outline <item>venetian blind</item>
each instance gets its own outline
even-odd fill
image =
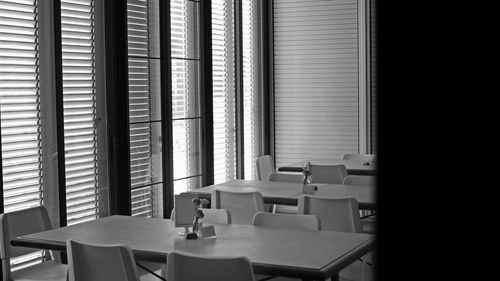
[[[234,2],[231,0],[212,0],[212,46],[213,80],[213,110],[214,174],[214,184],[225,182],[236,178],[236,139],[235,128],[236,124],[235,119],[235,55],[234,22]]]
[[[199,81],[200,77],[199,36],[199,25],[200,5],[199,1],[171,0],[171,48],[172,114],[173,154],[174,194],[201,187],[203,172],[201,166],[201,124],[202,118],[201,114]]]
[[[274,85],[275,107],[275,158],[277,167],[305,159],[338,158],[344,153],[357,153],[359,136],[358,117],[358,87],[358,0],[274,0]]]
[[[161,101],[159,76],[160,72],[159,39],[159,0],[127,0],[128,67],[130,144],[131,208],[132,216],[163,217],[162,193],[163,185],[161,147],[162,138],[161,133]]]
[[[30,0],[0,0],[0,111],[1,139],[2,143],[1,160],[3,172],[3,180],[4,212],[11,212],[41,205],[43,196],[42,159],[39,72],[38,33],[38,22],[36,1]],[[24,256],[11,260],[12,271],[41,262],[41,251],[36,253]]]
[[[7,212],[24,209],[40,205],[42,201],[42,154],[41,149],[39,80],[37,22],[36,5],[35,1],[10,1],[0,0],[0,104],[3,177],[4,211]]]
[[[256,160],[259,155],[258,148],[258,119],[259,115],[258,96],[258,70],[256,62],[258,50],[257,29],[258,25],[257,14],[257,1],[253,0],[242,0],[242,32],[243,74],[243,95],[244,103],[243,107],[244,157],[244,178],[250,180],[257,179],[256,168],[255,164]]]
[[[99,218],[98,196],[96,106],[95,65],[94,6],[94,0],[61,0],[61,37],[62,45],[64,132],[65,156],[66,190],[67,224],[70,225]]]
[[[147,57],[149,53],[148,34],[148,2],[137,0],[127,0],[127,19],[129,66],[129,109],[130,131],[130,165],[132,196],[131,200],[132,208],[132,215],[151,216],[152,210],[151,174],[151,141],[150,90],[149,83],[150,69]]]

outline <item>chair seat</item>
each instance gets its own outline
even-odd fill
[[[15,271],[11,272],[11,277],[13,281],[40,281],[44,280],[51,281],[66,281],[67,276],[68,266],[67,265],[58,263],[52,260],[46,262],[38,264],[22,269]]]
[[[297,206],[286,205],[282,205],[276,204],[274,208],[274,212],[277,213],[282,213],[297,214],[297,210],[298,210]]]

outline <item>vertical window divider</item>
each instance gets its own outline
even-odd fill
[[[173,196],[173,153],[172,114],[172,104],[171,51],[171,30],[170,1],[160,1],[160,57],[161,93],[162,91],[161,104],[162,128],[162,145],[163,179],[163,218],[170,218],[170,213],[173,208],[174,201]]]
[[[274,149],[275,145],[274,130],[275,132],[274,111],[274,61],[273,28],[273,8],[274,0],[259,0],[261,7],[261,17],[262,21],[260,30],[262,42],[261,46],[262,54],[259,60],[261,62],[263,71],[262,76],[262,90],[263,94],[262,101],[260,105],[263,110],[263,117],[261,129],[261,144],[260,155],[272,155],[275,160],[275,154]]]
[[[128,93],[128,81],[127,72],[128,66],[127,53],[127,1],[104,1],[105,25],[105,35],[106,73],[107,112],[108,118],[109,146],[109,167],[110,215],[131,215],[131,209],[130,152],[129,145],[130,140],[129,131],[129,122],[123,120],[129,120],[129,114],[128,110],[129,106],[128,97],[125,93]]]
[[[61,227],[67,225],[66,198],[66,187],[65,164],[64,130],[64,112],[63,107],[64,103],[63,96],[62,58],[61,19],[61,0],[54,0],[53,5],[53,15],[54,21],[53,26],[54,30],[53,34],[54,42],[54,66],[56,111],[57,149],[58,188],[59,200],[59,222]]]
[[[201,157],[203,174],[204,174],[202,186],[211,185],[214,181],[214,158],[213,151],[214,147],[213,136],[213,103],[212,62],[212,32],[211,27],[212,23],[211,14],[211,1],[200,1],[200,70],[200,88],[202,91],[200,96],[202,124],[202,144]]]
[[[244,96],[243,73],[243,46],[242,15],[242,0],[234,0],[234,4],[235,47],[235,101],[236,107],[235,114],[236,124],[235,128],[236,134],[236,176],[239,180],[244,178],[244,126]]]

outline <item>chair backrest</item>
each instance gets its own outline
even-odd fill
[[[199,209],[203,211],[204,216],[203,221],[204,223],[213,224],[229,224],[231,223],[230,216],[229,212],[227,210],[223,209],[217,209],[201,208]],[[172,209],[170,219],[175,222],[175,209],[176,208]],[[194,217],[194,212],[193,214],[193,219]]]
[[[264,181],[268,181],[270,176],[275,172],[275,169],[272,156],[268,155],[263,155],[265,156],[258,157],[256,161],[258,180]]]
[[[264,211],[264,201],[262,195],[258,192],[235,192],[217,189],[213,189],[211,194],[212,208],[215,209],[225,209],[229,212],[231,224],[252,224],[253,218],[256,212]]]
[[[171,251],[167,257],[167,281],[174,281],[195,280],[214,281],[232,281],[236,280],[243,281],[255,281],[255,278],[250,260],[246,256],[228,257],[209,257],[178,251]]]
[[[90,281],[140,281],[134,258],[131,249],[125,245],[100,245],[90,244],[67,240],[67,247],[69,271],[69,281]]]
[[[306,230],[319,231],[319,221],[316,215],[308,215],[290,214],[276,213],[258,212],[255,216],[253,221],[253,225],[272,227],[281,228]]]
[[[12,247],[10,244],[10,240],[16,237],[38,232],[52,229],[51,223],[46,209],[42,206],[32,208],[23,210],[0,214],[0,225],[1,229],[0,234],[0,255],[2,260],[2,264],[4,280],[10,280],[10,259],[16,257],[39,251],[37,249],[21,247]]]
[[[373,161],[376,157],[376,155],[374,154],[352,154],[346,153],[342,155],[342,160],[357,160],[362,161],[369,162]]]
[[[202,211],[204,215],[203,221],[204,223],[213,224],[230,224],[231,222],[231,218],[229,212],[225,209],[218,209],[200,208]]]
[[[320,165],[310,164],[311,179],[311,183],[321,183],[338,184],[342,184],[345,176],[347,176],[347,170],[345,165]]]
[[[355,198],[321,198],[305,195],[300,195],[298,201],[298,214],[313,214],[317,216],[320,222],[320,229],[325,230],[360,233],[362,232],[362,228],[358,204]]]
[[[344,178],[343,183],[345,185],[370,185],[374,186],[376,182],[376,180],[375,176],[363,175],[348,175]]]
[[[269,180],[270,181],[290,182],[303,182],[304,178],[303,174],[290,174],[278,173],[274,173],[270,175]]]

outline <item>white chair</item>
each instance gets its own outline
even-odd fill
[[[69,271],[69,281],[124,281],[140,281],[133,254],[130,248],[125,245],[100,245],[90,244],[73,241],[70,238],[67,242],[67,247]]]
[[[235,192],[217,189],[213,189],[211,194],[212,208],[215,209],[225,209],[229,212],[230,218],[230,222],[234,224],[251,224],[255,213],[264,211],[264,201],[262,195],[258,192]]]
[[[375,160],[376,156],[375,154],[352,154],[346,153],[342,155],[342,160],[355,160],[367,162],[371,162]]]
[[[317,216],[320,222],[320,229],[324,230],[344,232],[363,233],[362,224],[360,217],[358,204],[356,198],[321,198],[305,195],[300,195],[298,202],[298,214],[313,214]],[[364,280],[364,269],[366,261],[366,256],[362,260],[362,280]]]
[[[167,281],[174,281],[196,280],[213,281],[232,281],[236,280],[241,281],[255,281],[255,277],[250,260],[246,256],[228,257],[211,257],[193,254],[176,250],[167,254]]]
[[[204,223],[215,224],[229,224],[231,223],[230,219],[230,215],[228,211],[224,209],[216,209],[204,208],[200,208],[201,209],[204,215],[203,221]],[[176,208],[172,209],[170,219],[175,222],[175,209]],[[194,219],[194,215],[193,213],[193,217]]]
[[[319,223],[318,218],[314,215],[285,214],[273,213],[261,212],[257,212],[253,220],[253,225],[262,226],[281,228],[292,229],[299,229],[304,230],[319,231]]]
[[[40,206],[24,210],[0,214],[0,224],[1,228],[0,235],[0,251],[1,255],[3,280],[13,281],[18,280],[29,281],[42,280],[51,281],[66,280],[67,276],[68,268],[52,255],[52,260],[50,254],[45,253],[45,258],[50,260],[11,272],[11,267],[10,263],[11,259],[39,251],[37,249],[21,247],[14,247],[10,245],[11,238],[26,235],[33,233],[52,229],[51,223],[46,210],[43,206]]]
[[[278,173],[274,173],[270,175],[269,180],[270,181],[290,182],[303,182],[304,178],[303,174],[294,174]]]
[[[347,170],[345,165],[322,165],[310,164],[311,179],[311,183],[321,183],[338,184],[342,184],[344,179],[347,174]]]
[[[275,168],[273,162],[272,156],[268,155],[264,155],[257,158],[256,163],[258,180],[264,181],[268,181],[270,176],[274,173],[275,173]]]
[[[374,186],[376,182],[376,178],[375,176],[361,175],[346,175],[348,176],[344,177],[343,184],[346,185],[369,185]]]
[[[304,178],[303,174],[291,174],[275,173],[270,176],[269,181],[290,182],[295,182],[302,183]],[[286,205],[274,204],[272,210],[273,213],[279,213],[296,214],[297,212],[297,206]]]
[[[301,195],[298,199],[298,214],[316,215],[320,222],[320,229],[333,231],[348,232],[361,233],[362,229],[357,200],[354,198],[322,198],[306,195]]]

